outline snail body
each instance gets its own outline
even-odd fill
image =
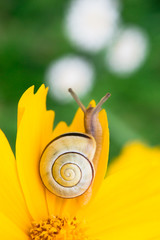
[[[77,197],[81,195],[87,191],[92,183],[94,178],[97,166],[99,156],[101,151],[102,139],[102,130],[98,119],[98,115],[100,108],[103,103],[110,96],[106,95],[95,108],[91,107],[86,109],[76,96],[72,89],[68,89],[73,97],[80,106],[84,113],[84,117],[85,133],[74,132],[63,134],[54,139],[47,145],[42,154],[40,161],[40,174],[42,181],[47,189],[54,194],[60,197],[65,198],[72,198]]]

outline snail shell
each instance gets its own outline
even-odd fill
[[[96,143],[93,137],[87,134],[79,133],[68,133],[60,136],[51,141],[46,147],[43,152],[41,157],[40,166],[40,175],[43,182],[47,189],[54,194],[60,197],[67,198],[71,198],[79,196],[83,194],[89,187],[94,177],[94,167],[92,161],[95,154],[96,148]]]

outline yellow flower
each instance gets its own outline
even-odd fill
[[[0,130],[0,183],[0,239],[6,240],[10,239],[15,240],[29,240],[33,239],[38,240],[73,240],[132,239],[159,239],[160,235],[160,182],[159,178],[160,174],[160,150],[155,148],[150,149],[138,143],[126,147],[119,158],[114,161],[109,168],[107,178],[103,181],[107,164],[109,143],[108,125],[105,111],[103,110],[99,113],[99,118],[103,131],[103,147],[101,153],[96,175],[92,188],[92,192],[91,201],[84,207],[85,199],[83,196],[71,199],[66,199],[60,198],[49,192],[42,183],[39,173],[39,163],[42,152],[46,145],[54,138],[60,134],[73,131],[84,132],[83,117],[83,112],[79,109],[72,123],[69,127],[63,122],[59,123],[56,128],[52,131],[54,115],[53,111],[46,111],[46,101],[47,89],[42,85],[36,94],[33,94],[33,87],[29,88],[24,94],[20,100],[18,107],[18,117],[16,147],[16,161],[5,135]]]

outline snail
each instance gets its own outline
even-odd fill
[[[103,103],[110,97],[110,93],[107,93],[99,102],[96,107],[90,106],[86,109],[77,96],[71,88],[67,89],[78,104],[84,113],[84,119],[85,133],[75,132],[66,133],[59,136],[54,139],[47,145],[42,153],[40,160],[40,175],[43,183],[48,190],[52,193],[59,197],[66,198],[74,198],[79,196],[83,194],[88,190],[92,183],[94,178],[102,146],[102,131],[100,123],[98,117],[99,112]]]

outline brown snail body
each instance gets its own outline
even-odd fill
[[[43,182],[47,189],[54,194],[60,197],[65,198],[72,198],[77,197],[85,193],[90,186],[94,178],[102,146],[102,131],[100,123],[99,124],[98,114],[101,108],[101,106],[108,98],[111,94],[106,94],[106,96],[99,102],[95,108],[90,106],[86,109],[71,88],[69,91],[75,100],[84,112],[84,119],[85,133],[74,132],[63,134],[54,139],[47,145],[42,154],[40,161],[40,175]]]

